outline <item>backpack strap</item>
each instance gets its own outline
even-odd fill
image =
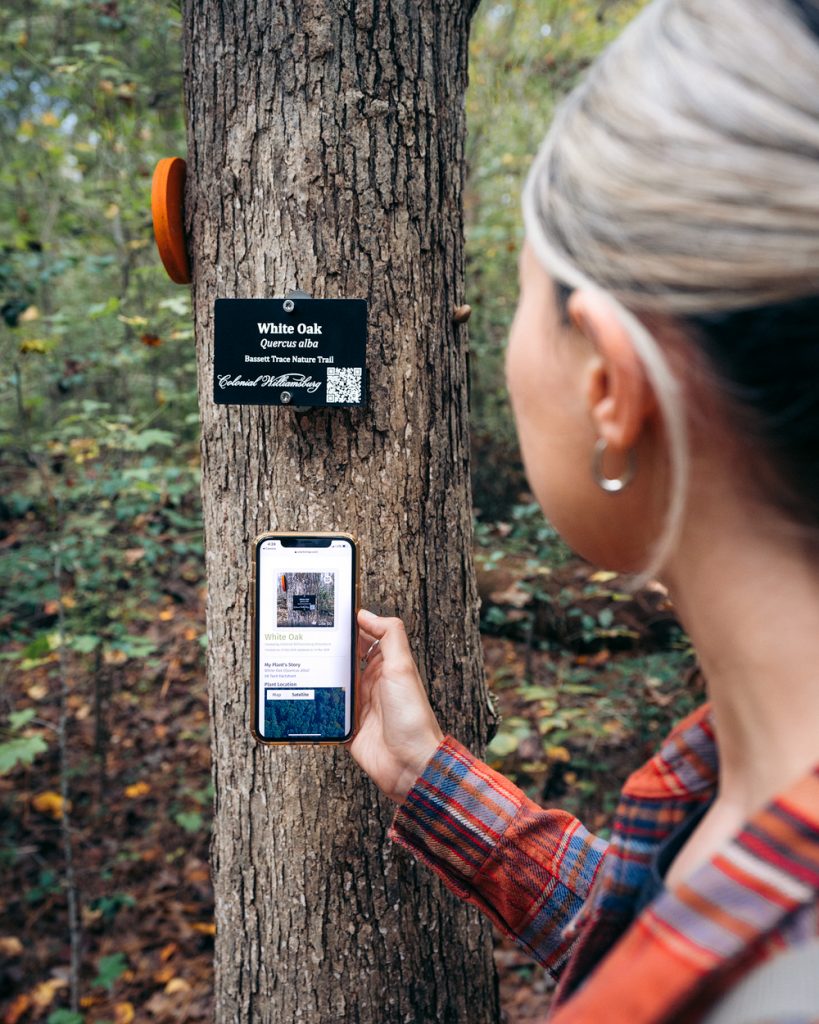
[[[702,1019],[701,1024],[765,1024],[769,1021],[784,1021],[792,1017],[801,1020],[812,1020],[819,1017],[819,936],[789,948],[750,970]]]

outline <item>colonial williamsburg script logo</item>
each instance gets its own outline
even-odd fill
[[[220,389],[239,387],[273,387],[286,388],[290,390],[304,388],[311,394],[315,393],[322,385],[320,381],[313,380],[310,376],[289,373],[279,376],[262,375],[251,379],[244,378],[239,375],[233,376],[225,374],[217,378],[217,384]]]
[[[311,299],[295,297],[284,299],[217,299],[215,306],[214,369],[214,400],[217,404],[323,406],[356,406],[365,404],[367,311],[365,299]]]

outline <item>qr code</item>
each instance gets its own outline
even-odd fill
[[[349,368],[333,367],[327,367],[327,376],[326,399],[327,403],[357,403],[361,401],[362,379],[362,369],[358,367]]]

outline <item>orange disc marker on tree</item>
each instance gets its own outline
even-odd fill
[[[190,284],[191,278],[187,254],[183,219],[184,189],[186,170],[186,161],[177,157],[163,158],[158,162],[153,175],[151,204],[155,238],[161,260],[171,280],[178,284]]]

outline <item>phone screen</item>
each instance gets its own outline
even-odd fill
[[[343,741],[351,735],[355,628],[354,616],[356,579],[355,548],[350,538],[293,536],[260,540],[256,549],[256,681],[257,731],[263,740],[303,742]]]

